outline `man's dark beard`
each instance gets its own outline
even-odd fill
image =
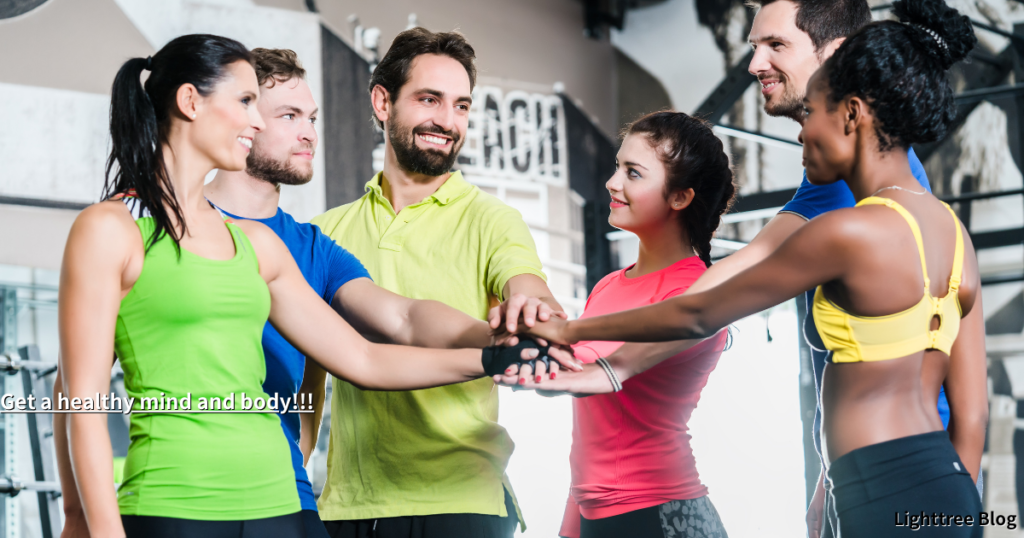
[[[458,152],[461,148],[460,135],[454,131],[447,131],[435,125],[426,126],[422,125],[412,129],[407,128],[395,119],[389,117],[388,124],[388,136],[399,166],[408,172],[433,177],[441,176],[451,170],[458,156]],[[437,150],[424,150],[416,146],[415,141],[416,135],[422,133],[435,133],[447,136],[452,139],[452,149],[446,154]]]
[[[301,172],[286,162],[278,161],[263,155],[254,141],[253,149],[247,158],[246,172],[251,176],[275,185],[304,185],[312,179],[312,169],[307,173]]]
[[[769,108],[767,101],[763,110],[770,116],[775,117],[785,117],[793,120],[799,122],[803,119],[803,108],[802,97],[794,98],[788,96],[786,92],[789,88],[789,81],[787,79],[782,82],[785,84],[781,102]]]

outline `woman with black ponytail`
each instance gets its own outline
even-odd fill
[[[117,74],[111,96],[111,153],[104,201],[85,209],[73,225],[63,257],[59,311],[63,396],[83,410],[103,409],[95,398],[109,391],[111,356],[121,361],[128,395],[133,399],[129,447],[122,481],[115,497],[111,451],[105,414],[70,414],[66,421],[75,487],[65,489],[65,503],[80,501],[91,537],[287,538],[305,535],[288,443],[275,412],[260,412],[269,406],[262,385],[266,371],[260,338],[267,320],[293,345],[332,374],[365,389],[410,390],[466,381],[505,370],[525,346],[486,350],[436,350],[376,344],[366,341],[310,288],[285,245],[271,229],[256,221],[233,222],[222,217],[203,195],[204,178],[212,169],[243,170],[255,133],[265,126],[255,106],[260,90],[248,50],[236,41],[212,35],[189,35],[174,39],[151,58],[128,60]],[[281,395],[277,408],[294,408],[290,395]]]
[[[857,207],[832,211],[808,222],[767,259],[710,290],[615,314],[566,322],[557,319],[537,324],[527,332],[563,345],[593,339],[653,342],[707,337],[736,320],[782,302],[817,286],[813,310],[820,337],[831,353],[822,386],[822,438],[841,536],[847,538],[904,535],[981,537],[981,502],[974,483],[979,472],[987,413],[986,364],[980,278],[975,254],[966,231],[951,209],[919,186],[908,165],[907,147],[940,139],[955,116],[955,103],[945,70],[965,57],[976,41],[969,19],[939,0],[898,0],[893,8],[900,21],[874,22],[847,39],[808,82],[801,139],[808,180],[825,185],[844,178],[858,202]],[[934,406],[939,383],[945,387],[952,413],[947,433]],[[946,374],[944,379],[922,379],[922,365],[927,361]],[[605,372],[613,389],[621,387],[619,372],[609,366]],[[922,519],[921,513],[947,516]]]

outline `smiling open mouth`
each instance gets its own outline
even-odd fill
[[[449,138],[430,133],[418,133],[417,135],[420,139],[429,144],[443,147],[447,145],[452,140]]]

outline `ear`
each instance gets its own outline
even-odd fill
[[[860,97],[852,96],[845,99],[842,104],[843,116],[843,133],[848,135],[856,131],[862,127],[866,127],[870,128],[872,123],[871,108]]]
[[[176,93],[176,99],[175,101],[178,111],[186,118],[190,120],[197,118],[197,111],[200,106],[200,102],[201,96],[195,86],[190,83],[186,83],[179,87]]]
[[[371,101],[375,116],[382,124],[386,124],[390,116],[392,109],[392,105],[389,92],[382,86],[378,84],[371,91]]]
[[[668,197],[668,201],[671,209],[675,211],[681,211],[691,204],[695,196],[695,192],[693,188],[688,188],[686,189],[672,192]]]
[[[840,45],[845,41],[846,37],[841,37],[833,40],[824,46],[818,53],[819,60],[823,62],[833,55]]]

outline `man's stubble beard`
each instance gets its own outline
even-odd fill
[[[771,101],[766,100],[764,108],[765,112],[770,116],[775,117],[785,117],[798,122],[802,122],[803,110],[803,96],[794,96],[789,93],[790,88],[788,80],[784,84],[784,92],[777,104],[772,104]]]
[[[262,152],[258,142],[254,139],[252,149],[246,161],[246,171],[248,175],[277,186],[284,185],[291,185],[295,186],[307,184],[312,178],[313,174],[312,165],[308,172],[302,172],[286,161],[279,161],[267,156]]]
[[[438,177],[451,171],[461,149],[463,140],[456,131],[446,131],[437,126],[409,128],[393,117],[388,119],[387,126],[388,139],[396,158],[398,165],[404,170],[411,173],[425,175],[431,177]],[[415,138],[418,133],[432,133],[445,134],[452,139],[452,148],[448,154],[434,150],[424,150],[415,145]]]

